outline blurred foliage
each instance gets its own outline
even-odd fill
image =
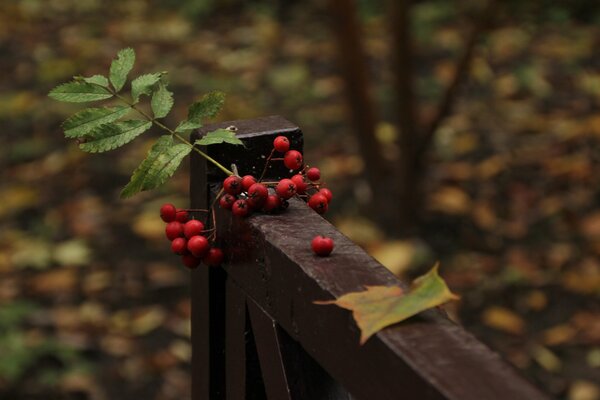
[[[164,189],[120,202],[117,195],[151,143],[144,139],[114,154],[89,157],[63,140],[59,123],[76,108],[47,100],[48,89],[76,74],[88,76],[105,70],[117,50],[131,45],[138,53],[137,71],[168,70],[176,101],[170,125],[186,117],[186,106],[209,90],[223,90],[229,95],[221,120],[280,114],[304,128],[307,158],[319,165],[336,195],[329,217],[345,232],[401,277],[417,276],[437,258],[452,290],[463,297],[448,312],[554,396],[571,400],[600,399],[599,380],[600,204],[600,98],[599,7],[594,0],[505,1],[492,31],[482,40],[456,110],[438,130],[426,182],[427,217],[419,239],[388,241],[369,220],[357,215],[373,195],[364,187],[363,168],[345,110],[342,82],[338,74],[325,1],[308,1],[8,0],[0,2],[0,163],[2,177],[0,189],[0,343],[0,398],[167,399],[189,398],[189,306],[186,272],[170,257],[157,210],[164,201],[187,204],[187,173],[182,169]],[[412,13],[418,52],[415,61],[423,120],[429,117],[452,72],[470,18],[478,9],[479,1],[417,1]],[[388,34],[384,2],[361,1],[364,40],[381,120],[377,136],[385,145],[385,157],[395,157],[395,136]]]

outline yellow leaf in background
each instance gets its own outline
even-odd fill
[[[38,191],[32,187],[26,186],[10,186],[0,191],[0,199],[2,199],[3,207],[0,208],[0,218],[3,218],[7,216],[13,216],[21,210],[23,210],[38,204],[39,199],[40,199]]]
[[[352,311],[355,320],[361,332],[360,345],[364,344],[371,336],[387,326],[400,322],[423,311],[440,305],[452,300],[457,300],[459,297],[452,293],[438,273],[437,263],[429,272],[415,280],[407,294],[400,286],[367,286],[365,291],[348,293],[335,300],[323,301],[315,301],[314,304],[326,305],[333,304]]]
[[[471,207],[471,200],[469,196],[466,192],[459,188],[451,186],[447,186],[441,188],[431,196],[429,207],[432,210],[441,212],[445,214],[456,215],[461,215],[470,211]]]
[[[569,400],[600,400],[600,386],[594,382],[583,380],[577,380],[572,383],[571,387],[569,388],[568,397]]]
[[[416,243],[409,241],[394,241],[390,242],[385,242],[369,253],[395,275],[399,276],[412,266],[417,255]]]
[[[524,333],[525,327],[525,321],[518,315],[511,310],[503,307],[493,306],[485,310],[482,316],[483,323],[488,326],[495,329],[517,335]]]
[[[86,242],[82,240],[76,239],[60,243],[54,248],[54,258],[57,263],[61,265],[72,266],[81,266],[89,264],[91,257],[91,251]]]

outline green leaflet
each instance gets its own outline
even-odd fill
[[[87,135],[85,143],[80,144],[80,149],[84,151],[94,153],[108,151],[119,147],[131,141],[141,134],[146,131],[152,126],[152,122],[143,120],[130,120],[121,122],[104,124],[96,128]]]
[[[157,90],[153,94],[151,101],[151,107],[155,118],[162,118],[166,116],[170,111],[174,103],[173,96],[171,92],[167,90],[165,83],[160,82]]]
[[[235,132],[227,129],[219,129],[208,133],[202,138],[197,140],[194,144],[199,145],[207,145],[223,143],[227,143],[235,145],[245,145],[242,141],[235,136]]]
[[[135,54],[134,50],[130,48],[126,48],[121,50],[117,55],[117,58],[112,61],[110,68],[110,74],[109,72],[110,81],[117,92],[121,90],[126,82],[128,73],[131,71],[135,62]]]
[[[142,75],[134,79],[131,84],[131,93],[134,103],[137,103],[141,95],[151,95],[153,87],[160,79],[163,73],[152,73]]]
[[[94,75],[90,77],[76,77],[76,79],[80,79],[88,83],[102,86],[108,89],[109,83],[108,79],[105,76],[101,75]]]
[[[134,172],[127,186],[122,190],[121,195],[122,198],[130,197],[139,192],[155,188],[163,184],[169,177],[173,175],[183,159],[189,154],[192,148],[186,144],[174,144],[173,140],[170,135],[163,135],[157,141],[150,150],[147,156]]]
[[[199,122],[207,118],[211,118],[217,115],[223,106],[225,99],[224,93],[218,91],[214,91],[208,93],[202,97],[202,99],[190,106],[188,110],[188,120],[194,122]]]
[[[202,123],[199,121],[194,122],[189,120],[185,120],[181,122],[180,123],[175,130],[177,132],[183,132],[188,130],[197,129],[201,127],[202,127]]]
[[[49,97],[55,100],[66,102],[71,102],[75,103],[96,101],[100,100],[104,100],[112,97],[112,94],[105,89],[97,85],[84,82],[73,81],[68,83],[62,84],[51,90],[49,94]]]
[[[92,108],[81,110],[64,121],[63,125],[64,133],[66,138],[78,138],[84,136],[100,125],[113,122],[126,115],[130,110],[130,108],[125,106],[118,106],[114,107]]]

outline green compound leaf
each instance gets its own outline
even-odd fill
[[[235,136],[235,132],[227,129],[219,129],[208,133],[200,139],[196,140],[195,145],[209,145],[223,143],[227,143],[235,145],[245,145],[242,141]]]
[[[95,84],[84,82],[73,81],[68,83],[62,84],[51,90],[48,97],[58,101],[78,103],[104,100],[112,97],[113,95],[103,88]]]
[[[154,85],[158,82],[163,74],[161,73],[153,73],[149,74],[145,74],[138,77],[133,80],[131,85],[132,85],[131,93],[134,103],[138,103],[140,95],[149,95],[152,93]]]
[[[127,76],[133,67],[135,60],[135,54],[134,50],[130,48],[126,48],[119,51],[117,58],[112,61],[110,68],[110,74],[109,72],[110,81],[117,92],[122,89],[127,79]]]
[[[93,84],[99,85],[108,89],[109,83],[108,79],[105,76],[101,75],[94,75],[90,77],[85,77],[77,76],[73,78],[78,81],[83,81],[88,83]]]
[[[194,122],[189,120],[185,120],[181,122],[180,123],[175,130],[177,132],[183,132],[188,130],[197,129],[201,127],[202,127],[202,123],[199,121]]]
[[[79,145],[81,150],[93,153],[109,151],[122,146],[128,143],[147,130],[152,126],[152,122],[143,120],[131,120],[121,122],[105,124],[99,126],[89,133],[86,137],[86,142]]]
[[[174,103],[173,97],[173,93],[167,90],[166,86],[163,82],[159,82],[158,88],[153,94],[151,101],[151,107],[155,118],[162,118],[166,116],[170,111]]]
[[[333,304],[352,311],[355,320],[361,332],[360,344],[364,344],[371,336],[387,326],[400,322],[425,310],[438,306],[451,300],[458,300],[457,296],[450,291],[445,282],[438,274],[438,265],[436,264],[429,272],[415,280],[411,288],[406,294],[400,286],[367,286],[365,291],[348,293],[333,301],[315,301],[314,304]]]
[[[133,173],[130,181],[121,193],[121,198],[128,198],[139,192],[155,188],[163,184],[168,178],[172,176],[182,161],[190,152],[193,148],[185,144],[175,144],[170,135],[165,135],[160,137],[150,150],[147,156]]]
[[[67,119],[63,124],[64,133],[66,138],[78,138],[84,136],[100,125],[113,122],[126,115],[130,110],[130,108],[125,106],[118,106],[114,107],[94,108],[88,108],[80,111]]]
[[[211,118],[217,115],[222,108],[225,100],[225,94],[218,91],[214,91],[208,93],[202,97],[202,99],[190,106],[188,112],[188,120],[194,122],[199,122],[207,118]]]

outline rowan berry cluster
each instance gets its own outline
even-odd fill
[[[275,182],[266,182],[262,180],[263,176],[257,178],[251,175],[240,176],[232,175],[226,178],[223,182],[222,195],[219,199],[220,207],[230,210],[235,216],[242,217],[248,216],[253,212],[259,212],[274,213],[287,208],[289,199],[296,195],[306,200],[309,206],[319,214],[323,214],[327,211],[333,196],[330,190],[323,187],[320,182],[321,174],[319,169],[315,167],[309,168],[304,165],[302,153],[296,150],[290,150],[290,142],[286,136],[277,136],[273,143],[273,148],[266,162],[265,171],[271,161],[282,161],[286,168],[297,173],[290,178],[284,178]],[[279,158],[272,157],[277,153],[283,153],[283,157]]]
[[[188,268],[193,269],[197,267],[202,262],[209,266],[218,266],[223,262],[224,255],[221,249],[210,246],[210,240],[212,236],[213,230],[205,230],[205,224],[197,219],[191,219],[188,210],[178,209],[173,204],[164,204],[160,209],[161,218],[166,224],[165,232],[167,237],[171,242],[171,248],[172,252],[181,256],[182,263]]]

